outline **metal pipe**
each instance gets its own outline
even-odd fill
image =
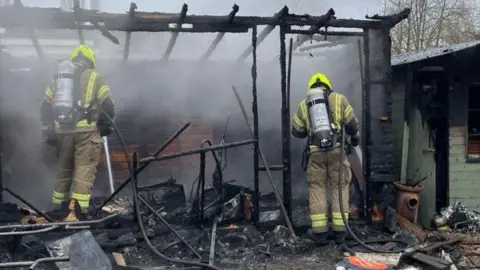
[[[256,44],[257,47],[261,44],[270,33],[275,29],[276,25],[267,25],[258,36]],[[282,17],[288,14],[289,10],[287,6],[284,6],[281,10],[274,14],[273,18],[278,19],[276,20],[281,20]],[[246,59],[253,51],[253,46],[249,44],[249,47],[239,56],[238,61],[242,61]]]
[[[201,258],[201,255],[185,240],[181,237],[178,233],[162,216],[156,212],[154,208],[140,195],[139,194],[138,198],[160,221],[173,233],[199,258]]]
[[[251,139],[249,140],[239,141],[237,142],[220,145],[216,145],[211,147],[199,148],[194,149],[187,151],[170,154],[162,155],[158,157],[147,157],[139,160],[139,163],[146,163],[154,161],[160,161],[172,159],[180,157],[185,156],[203,153],[217,150],[236,147],[245,145],[254,144],[256,140],[255,139]]]
[[[60,227],[58,226],[52,226],[50,227],[49,227],[41,229],[29,231],[20,231],[4,232],[0,232],[0,237],[7,236],[15,236],[26,235],[30,235],[44,233],[52,231]]]
[[[214,40],[209,47],[205,53],[200,59],[200,62],[203,62],[207,60],[211,55],[218,45],[225,35],[225,32],[221,32],[223,33],[218,33]],[[235,4],[232,6],[232,10],[227,17],[227,24],[231,24],[235,16],[238,12],[239,10],[239,6]]]
[[[7,192],[30,208],[34,211],[39,215],[47,220],[47,221],[51,222],[54,220],[51,218],[45,213],[36,207],[21,196],[8,188],[4,186],[2,186],[2,190]],[[1,191],[0,193],[2,193]]]
[[[114,181],[112,170],[112,168],[110,156],[108,141],[108,139],[105,135],[102,139],[103,139],[103,143],[105,154],[107,165],[108,174],[109,178],[109,182],[110,194],[112,194],[115,192]]]
[[[28,268],[30,269],[34,269],[39,263],[50,262],[54,262],[69,261],[70,259],[69,257],[65,256],[63,257],[45,258],[38,259],[34,261],[34,263]]]
[[[24,267],[29,266],[29,269],[34,269],[39,263],[46,262],[55,262],[68,261],[71,259],[68,257],[51,257],[47,258],[41,258],[34,261],[28,261],[14,262],[0,263],[0,268],[20,267]]]
[[[131,41],[131,37],[132,33],[131,31],[127,31],[126,36],[125,45],[123,54],[123,58],[124,62],[126,62],[129,56]],[[134,19],[135,14],[135,10],[138,8],[136,4],[137,3],[131,2],[128,15],[128,23],[127,21],[128,26],[131,26]]]
[[[56,226],[77,225],[92,225],[101,223],[109,220],[119,215],[119,213],[116,213],[103,218],[102,219],[85,221],[69,222],[52,222],[37,224],[16,224],[6,225],[0,226],[0,230],[15,229],[29,229],[42,228]]]
[[[258,152],[263,163],[266,168],[267,175],[273,190],[273,192],[280,207],[280,209],[285,220],[287,226],[295,243],[297,242],[296,235],[286,209],[282,202],[282,200],[276,187],[272,176],[267,162],[262,150],[258,147]],[[245,108],[241,99],[236,90],[235,86],[232,87],[242,112],[244,119],[249,130],[251,135],[253,136],[254,132],[249,124],[248,119]]]
[[[190,126],[191,122],[188,122],[185,124],[172,135],[153,155],[153,157],[156,157],[174,141],[178,136]],[[130,183],[132,179],[129,177],[116,189],[114,193],[109,196],[95,211],[99,211]],[[138,174],[146,168],[150,163],[146,163],[139,167],[137,171],[133,172],[137,175]]]
[[[251,43],[252,47],[252,66],[251,70],[252,84],[252,103],[253,125],[254,130],[251,135],[256,141],[254,145],[253,161],[254,177],[254,184],[253,205],[254,209],[253,216],[253,222],[259,222],[260,204],[259,174],[259,127],[258,106],[257,83],[257,25],[252,28],[252,39]],[[241,107],[243,115],[247,115],[245,109]],[[250,125],[248,124],[249,128],[251,129]]]
[[[163,57],[164,60],[168,60],[169,57],[172,52],[177,40],[179,33],[177,32],[173,32],[171,38],[169,42],[166,50]],[[179,29],[182,28],[182,22],[185,17],[188,10],[188,5],[184,3],[181,10],[180,14],[179,19],[175,28]]]
[[[285,169],[284,166],[285,165],[270,165],[269,168],[269,170],[274,171],[281,171]],[[259,166],[259,170],[261,171],[265,171],[266,170],[265,166]]]

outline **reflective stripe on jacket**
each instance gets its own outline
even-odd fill
[[[344,95],[336,92],[331,92],[328,97],[329,108],[331,113],[331,120],[333,125],[337,130],[341,130],[341,125],[348,124],[352,119],[356,119],[352,107]],[[292,129],[294,129],[294,132],[298,134],[304,134],[306,138],[306,136],[314,136],[310,125],[309,115],[307,106],[306,99],[303,99],[300,103],[296,112],[293,117],[292,125]],[[311,144],[310,149],[311,152],[318,151],[317,147]]]
[[[81,74],[80,83],[82,107],[87,108],[91,107],[95,109],[99,103],[100,104],[107,98],[111,96],[110,88],[105,84],[102,76],[92,69],[88,69]],[[91,123],[86,119],[81,119],[76,125],[75,129],[70,129],[60,128],[59,123],[55,121],[56,131],[58,133],[66,133],[86,131],[92,131],[97,129],[96,123],[96,119],[92,119]],[[45,100],[52,104],[53,104],[54,100],[54,81],[52,80],[50,84],[47,88],[45,94]]]

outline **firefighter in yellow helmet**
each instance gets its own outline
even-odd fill
[[[102,147],[102,137],[110,134],[112,130],[107,114],[112,120],[115,116],[114,103],[110,89],[100,74],[95,71],[96,58],[92,49],[84,45],[80,45],[71,52],[70,58],[59,62],[52,80],[45,93],[45,97],[42,103],[41,110],[42,131],[46,142],[56,147],[59,160],[59,165],[54,186],[52,201],[55,209],[63,207],[68,210],[65,214],[63,221],[78,221],[79,216],[88,210],[91,192]]]
[[[332,229],[335,233],[335,238],[338,243],[342,242],[346,235],[346,228],[341,216],[338,194],[338,175],[340,166],[343,166],[344,181],[342,186],[343,206],[345,210],[349,209],[348,202],[349,197],[348,190],[349,183],[352,177],[348,160],[345,154],[341,162],[340,155],[341,125],[345,125],[346,134],[350,136],[350,141],[353,146],[359,145],[359,125],[352,107],[344,95],[332,91],[332,86],[329,80],[324,74],[317,73],[312,76],[307,89],[307,98],[301,101],[292,121],[292,135],[297,138],[308,138],[305,153],[306,161],[303,166],[306,171],[309,190],[309,204],[312,227],[309,235],[320,244],[326,244],[329,229],[328,224],[329,216],[331,219]],[[328,216],[327,191],[327,184],[329,180],[331,187],[332,201],[331,214]],[[348,217],[348,212],[344,214]]]

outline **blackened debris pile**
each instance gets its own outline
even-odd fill
[[[453,205],[447,207],[441,210],[440,214],[435,217],[434,222],[437,228],[446,229],[453,229],[454,231],[468,233],[475,233],[480,231],[480,212],[469,210],[457,200]]]

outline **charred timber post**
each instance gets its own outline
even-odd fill
[[[292,199],[291,188],[291,180],[290,157],[290,127],[289,122],[290,114],[288,109],[287,100],[287,80],[286,53],[286,43],[285,45],[286,31],[285,26],[280,26],[280,56],[279,56],[281,76],[281,118],[282,140],[282,160],[284,168],[282,172],[283,186],[283,203],[287,212],[288,217],[291,221],[292,217],[292,210],[291,203]]]
[[[36,51],[39,58],[39,59],[43,61],[45,58],[44,59],[44,54],[40,44],[34,28],[30,27],[28,27],[28,31],[31,39]],[[21,9],[24,8],[23,3],[22,4],[21,0],[15,0],[14,5],[17,9]]]
[[[204,152],[200,154],[200,163],[199,184],[201,187],[201,194],[199,200],[200,200],[199,207],[199,212],[198,219],[200,225],[204,220],[205,194],[205,180],[206,160],[206,153]]]
[[[255,223],[259,221],[260,205],[259,173],[259,157],[260,153],[259,146],[259,127],[258,106],[257,83],[257,26],[252,26],[252,38],[251,42],[252,50],[252,65],[251,69],[252,85],[252,104],[253,126],[253,137],[255,141],[254,146],[253,160],[254,182],[253,207],[254,207],[253,220]],[[269,166],[266,163],[265,166]]]
[[[322,26],[325,26],[326,22],[330,21],[330,20],[334,19],[335,12],[332,8],[327,11],[327,13],[319,17],[315,23],[307,30],[308,35],[303,35],[299,36],[297,40],[293,45],[292,50],[294,50],[300,46],[306,41],[308,40],[310,36],[319,31]]]
[[[261,44],[269,34],[273,31],[276,26],[277,25],[267,25],[258,36],[257,41],[257,46]],[[274,14],[273,18],[274,18],[280,21],[284,16],[288,14],[289,11],[287,6],[284,6],[281,10]],[[250,45],[240,56],[237,61],[242,61],[246,59],[252,52],[254,48]]]
[[[153,157],[156,157],[165,149],[182,133],[190,126],[191,122],[188,122],[185,124],[172,135],[153,155]],[[110,195],[95,211],[99,211],[130,183],[132,180],[131,176],[125,180],[115,191],[115,192]],[[138,170],[135,170],[134,174],[136,175],[138,174],[146,168],[151,162],[147,162],[138,168]]]
[[[209,147],[199,148],[193,149],[189,151],[180,152],[169,154],[163,155],[156,157],[147,157],[139,160],[139,163],[142,164],[149,163],[155,161],[160,161],[172,159],[180,157],[186,156],[214,151],[222,149],[232,148],[251,144],[253,144],[257,141],[254,139],[250,139],[248,140],[240,141],[232,143],[224,144],[220,145],[216,145]],[[141,166],[139,169],[140,170]]]
[[[359,39],[358,38],[357,44],[359,60],[359,64],[360,76],[362,87],[361,86],[362,96],[362,112],[363,110],[363,104],[366,84],[365,83],[365,74],[364,59],[363,59],[365,56],[362,50],[362,46],[361,42],[363,42]],[[363,206],[363,212],[365,217],[367,217],[367,211],[368,213],[367,204],[367,198],[366,189],[367,185],[366,181],[363,181],[363,188],[362,186],[363,192],[363,202],[362,200]],[[364,152],[366,151],[365,146],[364,139],[362,139],[362,160],[365,161],[365,156]],[[365,176],[365,162],[363,162],[363,168],[364,178]],[[365,134],[362,128],[362,138],[364,138]],[[364,117],[363,119],[364,114],[362,114],[362,124],[363,126]],[[366,39],[368,35],[365,35],[364,39]]]
[[[371,172],[370,167],[370,151],[368,151],[369,147],[371,143],[370,132],[371,127],[370,122],[371,117],[370,112],[370,83],[371,85],[370,76],[370,53],[369,30],[364,28],[365,35],[363,39],[364,61],[364,84],[362,96],[362,123],[363,127],[362,132],[362,149],[363,157],[362,157],[364,168],[364,177],[366,184],[365,192],[366,192],[365,196],[367,201],[367,211],[365,216],[368,222],[372,222],[371,215],[371,197],[369,193],[369,189],[371,188],[371,182],[369,181]]]
[[[177,32],[173,32],[167,48],[163,56],[164,60],[168,60],[169,57],[172,52],[177,40],[179,33]],[[184,19],[186,16],[188,9],[188,5],[184,3],[182,7],[178,21],[175,28],[178,29],[182,28],[182,23]]]
[[[131,41],[131,38],[132,32],[127,30],[126,37],[124,48],[123,59],[125,63],[128,59],[130,50]],[[135,2],[131,2],[128,15],[128,21],[127,23],[128,27],[131,27],[134,22],[135,16],[135,11],[138,7]]]
[[[81,21],[82,15],[81,13],[79,0],[74,0],[74,12],[75,20],[77,24],[82,24]],[[83,30],[79,28],[78,27],[78,31],[80,44],[85,44],[84,36],[83,34]]]
[[[222,33],[218,33],[214,40],[207,50],[205,54],[201,57],[200,62],[203,62],[207,60],[211,55],[225,35],[225,32],[220,32]],[[226,22],[229,24],[233,23],[232,22],[239,10],[239,6],[235,4],[232,6],[232,10],[227,17]]]

